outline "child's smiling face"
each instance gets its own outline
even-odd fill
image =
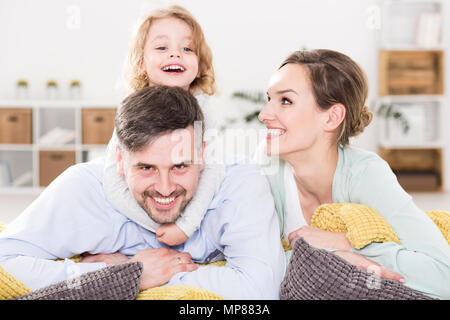
[[[144,67],[149,78],[149,86],[156,85],[176,86],[188,90],[190,85],[198,75],[199,61],[193,46],[193,33],[191,27],[184,21],[174,17],[158,19],[152,22],[148,33],[144,50]]]

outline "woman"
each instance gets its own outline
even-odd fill
[[[280,168],[275,175],[268,175],[280,219],[281,235],[292,244],[300,236],[314,247],[330,249],[350,263],[363,268],[378,264],[382,266],[382,276],[403,282],[407,286],[435,298],[450,299],[450,252],[448,244],[432,220],[414,204],[411,197],[401,187],[387,163],[374,153],[349,146],[349,138],[358,135],[371,122],[372,114],[365,104],[368,89],[365,74],[357,64],[344,54],[328,50],[296,51],[286,59],[270,80],[268,91],[268,102],[259,115],[259,119],[265,124],[268,130],[266,149],[266,154],[280,160]],[[400,240],[401,245],[393,242],[372,243],[359,250],[353,249],[343,233],[327,232],[310,226],[312,215],[320,204],[343,202],[357,203],[367,205],[378,211],[392,227]]]

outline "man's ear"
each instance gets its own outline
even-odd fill
[[[324,126],[324,130],[329,131],[333,131],[337,129],[341,124],[345,118],[346,113],[346,109],[344,105],[340,103],[337,103],[332,106],[326,111],[327,115],[326,122],[325,120]]]
[[[125,175],[124,170],[124,162],[122,152],[119,146],[116,146],[115,152],[116,156],[116,162],[117,172],[122,176],[124,176]]]

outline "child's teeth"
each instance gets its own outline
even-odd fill
[[[180,66],[168,66],[163,69],[165,71],[173,70],[177,70],[184,71],[184,68]]]

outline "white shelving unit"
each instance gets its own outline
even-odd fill
[[[10,110],[31,110],[31,143],[0,143],[0,193],[7,194],[32,194],[41,192],[49,182],[67,167],[73,164],[88,161],[95,157],[102,156],[106,149],[106,145],[110,138],[114,127],[114,116],[118,103],[114,102],[74,100],[2,100],[0,104],[0,115],[3,109],[3,121],[7,121],[4,116]],[[0,134],[5,133],[0,129]]]
[[[379,129],[379,152],[388,162],[407,191],[443,191],[444,168],[443,161],[445,144],[443,140],[443,129],[446,124],[442,118],[443,108],[448,108],[444,93],[444,64],[445,48],[443,44],[443,28],[442,1],[438,0],[381,0],[382,26],[380,34],[379,96],[377,100],[377,111],[382,105],[390,107],[391,114],[395,112],[408,122],[409,130],[405,133],[398,118],[380,116],[378,121]]]

